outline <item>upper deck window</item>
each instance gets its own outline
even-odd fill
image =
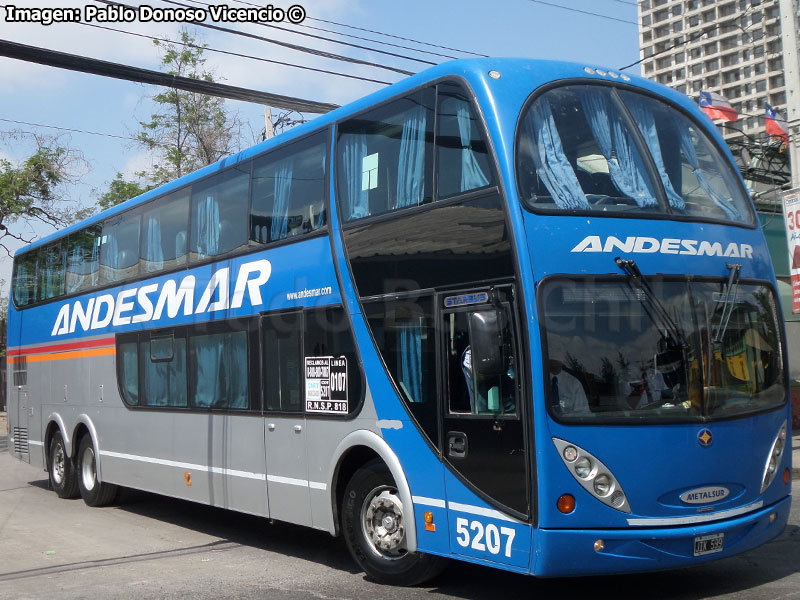
[[[532,210],[656,214],[749,224],[753,222],[747,200],[729,164],[706,134],[683,114],[654,99],[638,94],[606,87],[586,85],[557,88],[540,95],[522,114],[517,152],[517,165],[520,195],[523,202]]]

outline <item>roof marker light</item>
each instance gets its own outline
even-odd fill
[[[596,69],[596,73],[602,76],[606,76],[607,75],[606,71],[600,69]]]
[[[588,66],[584,68],[584,71],[588,74],[592,75],[595,74],[595,70]]]

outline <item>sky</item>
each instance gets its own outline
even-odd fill
[[[636,0],[403,0],[297,0],[307,17],[300,26],[284,21],[274,25],[373,48],[365,50],[282,31],[254,23],[208,23],[416,72],[430,65],[374,52],[376,48],[438,63],[451,59],[348,37],[357,36],[458,57],[469,55],[390,37],[385,34],[497,57],[511,56],[567,60],[618,69],[639,59]],[[159,88],[0,57],[0,157],[15,163],[32,154],[31,138],[2,135],[12,131],[59,137],[59,142],[79,151],[84,160],[73,168],[76,180],[61,190],[68,200],[83,208],[93,206],[119,171],[128,178],[151,165],[152,155],[129,139],[137,135],[140,121],[147,121],[155,108],[150,98]],[[153,70],[160,69],[160,52],[151,39],[93,27],[83,23],[10,23],[4,3],[0,3],[0,39]],[[322,102],[345,104],[385,86],[377,84],[208,51],[205,67],[213,72],[217,81],[231,85]],[[405,76],[377,68],[331,60],[233,34],[175,22],[101,22],[94,19],[93,24],[171,40],[179,39],[182,27],[211,48],[393,82]],[[245,121],[248,143],[255,142],[264,125],[264,106],[229,100],[226,105]],[[16,0],[13,5],[19,8],[77,7],[85,18],[87,7],[105,7],[97,1]],[[54,229],[15,223],[12,230],[31,238],[48,236]],[[10,281],[11,259],[0,253],[0,294],[5,295]],[[176,7],[165,0],[127,1],[128,5],[146,4],[155,8]],[[234,8],[246,8],[248,3],[238,0],[206,0]],[[98,133],[103,135],[64,131],[47,126]],[[250,4],[265,6],[269,0],[249,0]],[[275,7],[287,9],[292,3],[274,2]],[[379,34],[348,28],[343,25],[372,30]],[[339,34],[315,30],[307,26],[332,30]],[[637,65],[628,72],[640,73]]]

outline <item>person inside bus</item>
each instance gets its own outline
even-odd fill
[[[570,415],[589,414],[590,410],[584,388],[578,379],[563,369],[563,361],[556,359],[549,359],[550,377],[550,392],[552,405],[560,410],[561,414]]]

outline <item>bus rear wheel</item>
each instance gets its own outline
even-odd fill
[[[96,458],[90,435],[84,435],[80,443],[78,454],[78,485],[81,496],[86,504],[93,507],[105,506],[113,502],[117,495],[118,489],[117,485],[101,482],[97,479]]]
[[[404,515],[413,508],[403,506],[391,474],[381,461],[375,460],[358,470],[347,485],[342,508],[342,521],[345,540],[352,555],[361,568],[372,578],[382,583],[405,586],[420,584],[438,575],[446,565],[446,559],[440,557],[417,552],[407,552],[405,522]]]
[[[78,484],[76,478],[74,463],[72,459],[67,453],[63,438],[60,431],[56,431],[50,441],[48,456],[48,470],[50,485],[59,497],[67,499],[76,498],[78,494]]]

